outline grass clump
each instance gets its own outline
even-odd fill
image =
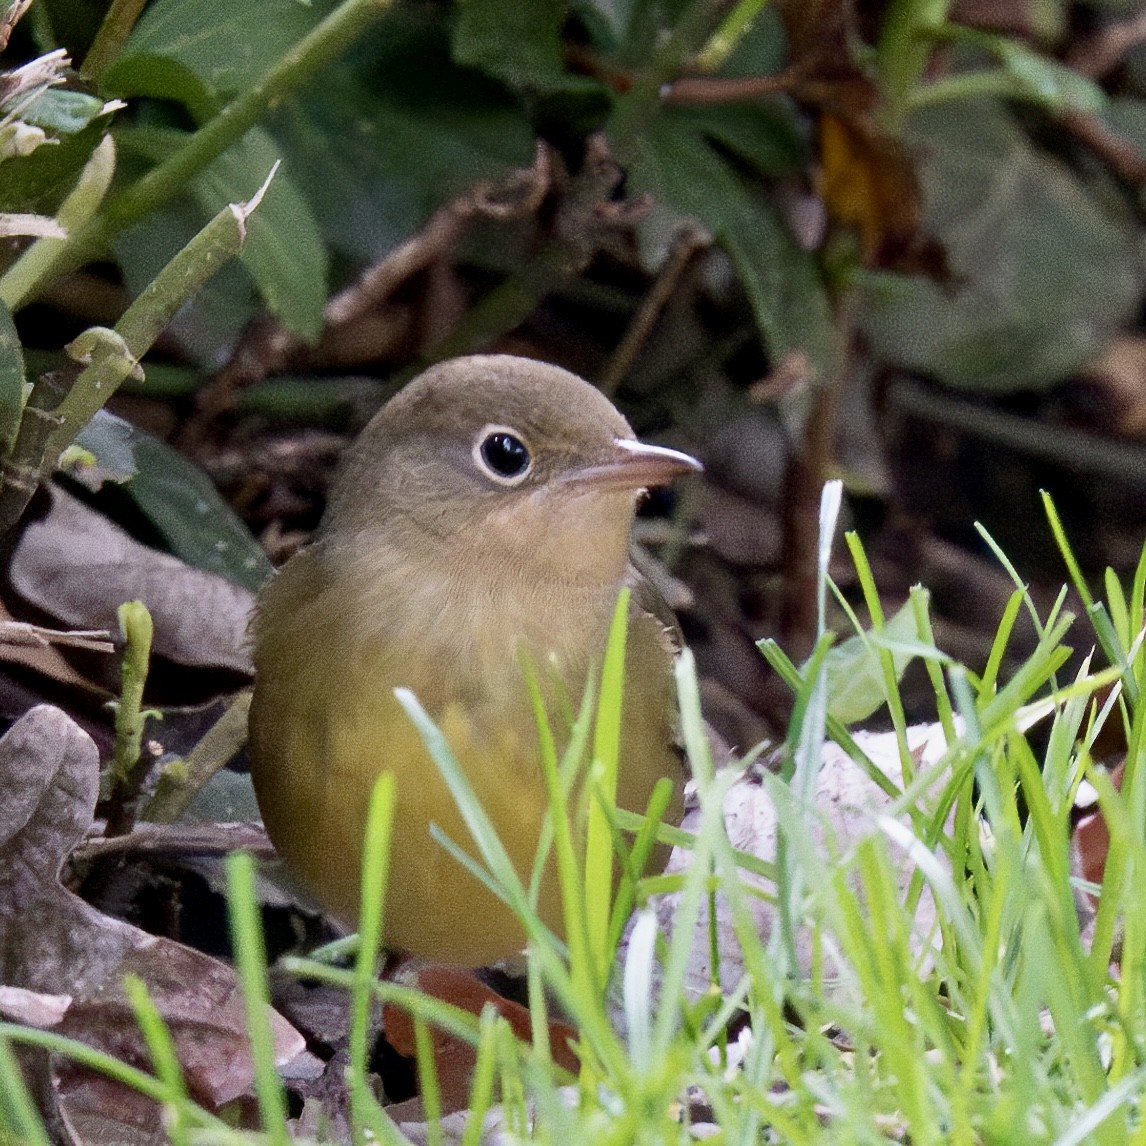
[[[723,807],[738,772],[712,767],[690,654],[677,665],[684,738],[693,767],[698,807],[687,866],[674,874],[635,881],[633,855],[648,854],[654,830],[625,835],[633,821],[610,806],[610,777],[616,769],[617,667],[623,657],[623,622],[615,625],[596,714],[585,704],[563,758],[543,734],[553,811],[550,849],[563,877],[567,944],[547,932],[531,906],[531,884],[519,878],[441,737],[411,696],[403,697],[465,814],[472,842],[442,841],[519,913],[527,936],[532,1045],[517,1042],[500,1016],[468,1014],[372,974],[381,920],[370,909],[356,966],[346,970],[295,958],[291,970],[345,986],[352,994],[351,1109],[354,1141],[408,1142],[366,1086],[366,1018],[371,1001],[396,1001],[412,1013],[421,1049],[439,1027],[477,1048],[469,1121],[441,1117],[431,1054],[418,1056],[427,1123],[418,1140],[479,1143],[498,1129],[515,1139],[556,1143],[690,1142],[705,1136],[729,1143],[1146,1143],[1140,1103],[1146,1082],[1146,897],[1146,780],[1142,768],[1146,549],[1129,590],[1108,576],[1105,603],[1083,596],[1110,667],[1095,669],[1089,656],[1068,676],[1066,634],[1082,630],[1059,603],[1043,618],[1018,584],[982,673],[953,663],[934,648],[922,594],[909,601],[914,636],[884,620],[860,546],[852,542],[874,627],[856,636],[869,654],[874,695],[890,712],[898,769],[880,769],[834,714],[825,683],[838,649],[828,633],[802,668],[769,646],[764,652],[797,692],[786,770],[760,778],[780,825],[774,855],[746,857],[731,847]],[[254,1038],[263,1135],[232,1131],[190,1102],[142,991],[132,988],[156,1071],[147,1075],[46,1033],[0,1026],[0,1120],[14,1141],[45,1141],[11,1055],[13,1044],[29,1043],[81,1057],[165,1103],[173,1141],[286,1141],[284,1109],[262,1039]],[[859,835],[837,835],[814,796],[825,734],[880,781]],[[239,857],[230,865],[238,960],[256,1035],[266,983],[248,862]],[[936,759],[915,758],[896,684],[906,658],[924,657],[947,747]],[[1085,886],[1072,874],[1071,813],[1082,781],[1094,786],[1112,840],[1102,886]],[[364,895],[380,904],[393,793],[384,782],[376,794]],[[580,1075],[575,1081],[555,1065],[548,1035],[553,1000],[577,1025]],[[1121,725],[1128,746],[1120,792],[1090,755],[1099,733],[1111,720]],[[1036,618],[1039,645],[1008,681],[998,675],[1016,618],[1024,607]],[[626,871],[615,907],[606,872],[618,847]],[[695,989],[696,950],[708,953],[709,988]],[[673,893],[672,914],[649,905],[651,893]],[[637,914],[622,946],[620,922],[630,904]],[[720,963],[731,937],[739,958],[734,970]],[[1084,891],[1093,897],[1094,912],[1078,910]],[[589,783],[573,784],[585,759]],[[758,926],[763,904],[773,925]]]

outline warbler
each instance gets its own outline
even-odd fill
[[[462,816],[394,689],[409,688],[440,728],[523,879],[529,879],[548,806],[535,719],[522,659],[536,667],[559,750],[591,673],[599,668],[621,586],[632,585],[623,692],[617,804],[641,812],[660,777],[683,778],[674,727],[672,616],[629,559],[634,513],[642,491],[701,468],[685,453],[638,442],[626,420],[598,390],[566,370],[523,358],[495,355],[453,359],[426,370],[388,402],[350,446],[314,541],[291,558],[260,593],[252,626],[256,676],[250,719],[250,768],[267,831],[281,856],[323,907],[350,927],[357,919],[366,810],[376,777],[387,770],[395,776],[396,804],[383,932],[386,946],[441,963],[479,966],[516,953],[526,941],[514,914],[430,835],[432,823],[461,845],[471,844]],[[538,911],[558,931],[563,912],[553,863],[541,883]]]

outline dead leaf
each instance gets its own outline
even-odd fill
[[[491,990],[468,969],[432,964],[419,970],[414,977],[414,985],[422,992],[479,1016],[488,1005],[507,1021],[516,1038],[523,1041],[531,1041],[531,1018],[527,1009]],[[477,1051],[470,1044],[444,1031],[431,1027],[432,1047],[444,1114],[464,1110],[468,1106]],[[396,1004],[388,1003],[383,1008],[383,1028],[387,1041],[400,1054],[411,1058],[415,1053],[415,1036],[413,1018]],[[550,1046],[554,1062],[571,1073],[577,1073],[579,1063],[570,1046],[576,1041],[576,1030],[554,1019],[550,1024]],[[395,1117],[418,1121],[416,1100],[411,1100]]]
[[[1100,808],[1096,804],[1079,819],[1073,831],[1071,845],[1072,875],[1100,887],[1103,882],[1110,845],[1109,829]],[[1083,919],[1097,911],[1097,899],[1088,891],[1080,891],[1076,896],[1076,904]],[[1111,773],[1110,780],[1116,790],[1121,790],[1125,765],[1124,760]]]
[[[207,1106],[217,1107],[249,1092],[253,1081],[242,998],[232,970],[215,959],[102,914],[59,883],[62,863],[89,830],[98,789],[99,761],[95,743],[59,709],[39,705],[18,721],[0,741],[0,786],[10,797],[0,808],[0,983],[29,992],[72,997],[55,1029],[146,1068],[150,1060],[121,985],[125,973],[138,974],[170,1028],[191,1094]],[[116,1087],[115,1105],[108,1107],[109,1084],[71,1066],[60,1066],[55,1082],[57,1112],[63,1121],[120,1121],[137,1106]],[[287,1062],[306,1049],[302,1037],[273,1011],[271,1017],[277,1062]],[[160,1112],[152,1106],[152,1133],[160,1128]]]
[[[829,840],[842,851],[877,830],[873,817],[885,813],[890,799],[839,746],[830,741],[823,746],[823,763],[817,779],[813,803],[819,814],[815,842],[818,849],[825,850]],[[768,862],[775,862],[778,833],[777,813],[766,786],[750,770],[733,784],[724,801],[725,826],[733,846]],[[716,929],[722,990],[732,990],[744,973],[743,959],[726,900],[718,895]],[[709,988],[712,972],[707,911],[701,911],[686,974],[686,988],[698,996]],[[895,733],[854,733],[861,750],[897,785],[902,783]],[[940,725],[922,725],[907,729],[907,739],[918,769],[933,767],[947,749]],[[925,887],[911,923],[918,950],[923,950],[932,942],[935,919],[934,901]],[[766,945],[778,922],[776,903],[752,897],[748,900],[758,931]],[[678,900],[677,895],[660,896],[655,904],[660,928],[667,935],[673,928]],[[897,883],[903,894],[917,871],[911,859],[892,846],[889,853],[897,863]],[[804,973],[811,973],[813,956],[811,935],[801,933],[796,939],[797,955]],[[683,872],[693,857],[689,849],[674,848],[666,872]],[[686,812],[682,827],[687,831],[697,831],[700,810],[693,808]],[[825,951],[822,972],[828,980],[834,974],[829,953]],[[743,875],[744,881],[759,887],[769,887],[759,878]],[[900,821],[909,826],[907,816]]]
[[[820,191],[829,216],[839,224],[855,228],[859,234],[865,265],[906,269],[904,259],[920,241],[921,211],[920,193],[911,156],[901,141],[879,129],[872,120],[854,112],[825,111],[820,120],[821,174]]]
[[[143,600],[154,620],[153,653],[179,665],[228,670],[246,677],[252,672],[245,642],[246,623],[254,600],[251,593],[219,576],[192,568],[176,558],[140,544],[111,521],[61,489],[52,488],[48,515],[29,523],[19,540],[8,571],[12,587],[22,600],[70,628],[118,630],[117,608],[127,600]]]
[[[73,1001],[70,995],[50,995],[16,987],[0,986],[0,1013],[6,1021],[15,1022],[40,1029],[48,1029],[57,1026]]]

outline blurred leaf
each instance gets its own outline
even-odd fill
[[[312,342],[321,331],[327,292],[327,255],[310,207],[286,171],[280,168],[260,206],[247,223],[247,239],[238,257],[272,314],[299,336]],[[116,237],[114,243],[129,286],[136,295],[195,232],[225,204],[245,201],[260,187],[282,151],[263,129],[255,127],[189,183],[191,206],[187,200],[171,203]],[[224,351],[256,309],[241,275],[226,266],[174,320],[172,332],[194,350],[201,363]],[[116,133],[130,174],[162,161],[187,139],[186,133],[160,128],[129,128]]]
[[[908,140],[920,158],[919,173],[924,195],[924,227],[944,245],[956,287],[947,289],[923,279],[871,272],[860,279],[860,324],[877,355],[903,368],[929,374],[955,386],[1003,392],[1052,385],[1094,356],[1111,333],[1135,314],[1142,282],[1142,257],[1131,218],[1114,196],[1100,197],[1060,162],[1034,147],[999,103],[985,100],[921,109],[909,119]]]
[[[321,332],[327,292],[327,255],[310,208],[285,169],[278,170],[258,210],[248,220],[246,241],[238,256],[251,275],[271,313],[290,330],[309,342],[316,341]],[[254,128],[210,165],[190,186],[207,219],[227,203],[247,201],[263,183],[281,153],[276,143],[260,128]]]
[[[258,822],[261,816],[249,773],[237,773],[222,768],[197,792],[180,817],[181,822],[222,823]]]
[[[270,572],[270,563],[248,529],[223,500],[205,473],[164,443],[114,415],[101,411],[80,434],[76,442],[94,457],[98,472],[95,477],[122,483],[123,493],[142,513],[170,552],[193,567],[223,576],[251,591],[259,588]],[[100,483],[79,472],[72,475],[90,488],[98,489]]]
[[[105,75],[103,85],[107,91],[125,99],[144,97],[173,101],[186,107],[197,121],[205,121],[217,109],[217,102],[205,83],[191,68],[179,61],[162,55],[143,52],[118,57]]]
[[[391,12],[342,67],[327,72],[321,92],[312,92],[283,106],[269,127],[282,146],[286,170],[307,196],[325,238],[354,260],[371,260],[411,236],[436,209],[477,182],[498,179],[510,169],[532,163],[535,136],[525,110],[501,87],[478,72],[453,64],[442,30],[401,9]]]
[[[7,447],[11,442],[19,425],[24,399],[25,378],[20,339],[7,307],[0,303],[0,447]]]
[[[529,4],[514,0],[459,0],[452,39],[454,60],[459,64],[473,66],[515,88],[543,92],[572,87],[596,87],[594,81],[568,73],[565,68],[561,34],[566,15],[562,3]]]
[[[1101,118],[1113,131],[1124,137],[1142,152],[1146,154],[1146,100],[1130,97],[1115,97],[1110,100],[1104,110]]]
[[[715,236],[731,257],[750,300],[756,322],[770,354],[777,356],[794,348],[806,352],[818,377],[825,377],[832,362],[833,331],[827,294],[813,256],[798,247],[766,199],[752,194],[726,161],[709,145],[697,129],[695,117],[667,109],[642,140],[638,157],[629,175],[634,190],[647,191],[681,214],[695,218]]]
[[[62,136],[58,142],[50,146],[40,146],[30,154],[6,160],[3,165],[3,177],[0,181],[0,211],[31,212],[52,215],[71,189],[95,148],[108,132],[103,120],[98,120],[79,132]]]
[[[605,51],[614,52],[629,39],[635,9],[640,6],[640,0],[574,0],[573,7],[585,24],[594,42]]]
[[[1097,83],[1054,59],[1035,51],[1019,40],[999,36],[996,41],[995,51],[1007,71],[1017,82],[1020,94],[1042,105],[1052,112],[1078,111],[1088,113],[1100,112],[1106,103],[1106,95]]]
[[[1099,112],[1106,106],[1107,98],[1101,87],[1092,79],[1029,46],[1017,38],[952,24],[941,29],[941,38],[972,49],[966,68],[956,68],[952,74],[916,89],[920,104],[944,102],[946,90],[965,95],[973,88],[981,95],[988,86],[991,94],[1039,104],[1052,113],[1076,111],[1088,114]],[[979,67],[984,61],[974,58],[984,50],[1003,66],[998,71]]]
[[[755,17],[751,25],[737,41],[732,51],[719,68],[718,75],[730,77],[771,75],[777,72],[785,65],[787,49],[787,34],[777,6],[766,4]]]
[[[849,726],[869,717],[886,703],[886,692],[880,658],[880,648],[891,647],[896,679],[900,680],[914,655],[917,644],[917,621],[913,603],[909,600],[885,624],[882,630],[868,634],[866,638],[856,635],[833,647],[825,657],[826,687],[829,715]],[[896,647],[897,642],[904,642],[906,649]]]
[[[216,0],[209,4],[187,3],[183,0],[156,0],[142,15],[122,51],[105,76],[109,90],[131,95],[161,95],[160,91],[133,89],[131,82],[149,74],[153,82],[163,83],[161,71],[144,72],[139,66],[139,57],[157,57],[182,66],[165,98],[180,98],[175,87],[184,85],[187,71],[200,79],[206,90],[219,100],[250,87],[335,6],[335,0],[262,0],[254,5],[247,0]]]
[[[779,96],[751,103],[729,103],[724,105],[674,108],[671,114],[676,123],[688,126],[699,135],[728,149],[763,174],[774,175],[792,171],[810,154],[807,134],[793,105],[787,98]]]

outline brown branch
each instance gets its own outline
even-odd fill
[[[855,308],[853,296],[846,294],[837,303],[835,322],[837,351],[830,375],[816,386],[805,432],[803,448],[794,454],[788,475],[784,506],[785,530],[784,578],[785,592],[783,634],[785,648],[798,660],[809,654],[816,641],[818,524],[821,491],[832,470],[840,399],[847,375],[855,332]]]
[[[99,837],[84,841],[72,854],[72,862],[85,862],[109,856],[126,854],[145,855],[221,856],[242,848],[261,858],[273,858],[275,853],[262,826],[250,823],[155,824],[137,824],[129,833],[111,838]]]
[[[1117,178],[1133,188],[1146,184],[1146,155],[1134,145],[1113,131],[1097,117],[1079,112],[1067,112],[1059,117],[1060,124],[1079,142],[1091,150],[1114,174]]]
[[[691,105],[703,105],[747,101],[777,94],[789,93],[800,83],[801,75],[796,69],[792,68],[771,76],[732,77],[728,78],[693,76],[681,78],[667,85],[663,101],[668,104]]]
[[[601,374],[600,388],[608,396],[612,396],[650,335],[661,313],[697,254],[711,246],[712,238],[705,232],[696,226],[687,226],[678,235],[667,258],[658,275],[633,317],[622,339]]]

